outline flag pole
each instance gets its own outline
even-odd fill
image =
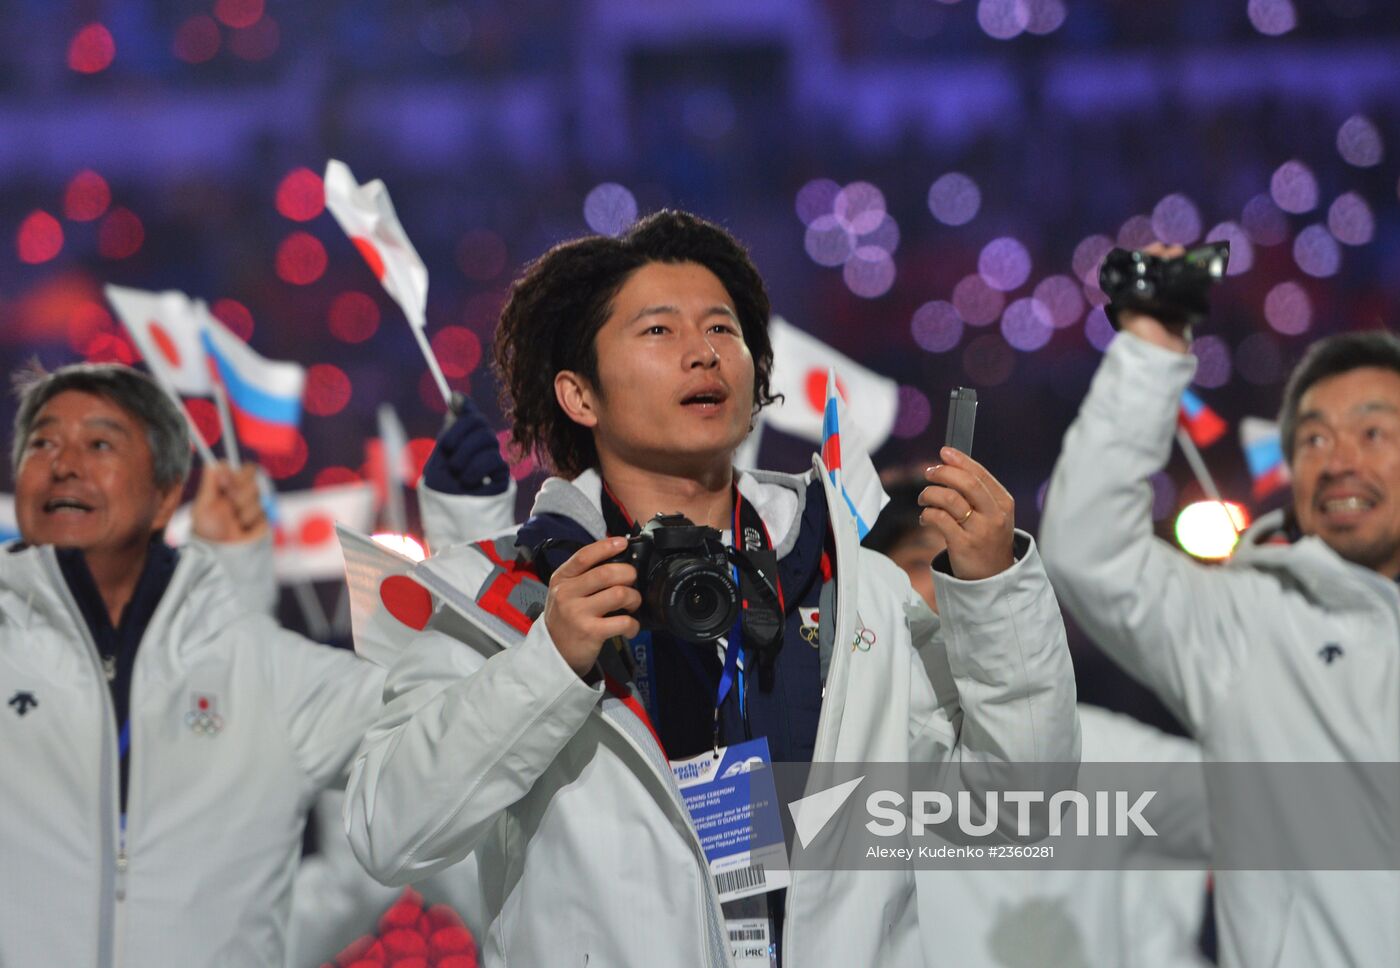
[[[445,403],[450,411],[452,407],[452,392],[433,350],[426,337],[424,330],[425,320],[419,320],[409,319],[410,325],[422,353],[428,365],[430,372],[442,395]]]
[[[235,470],[241,469],[241,459],[236,435],[225,388],[220,380],[216,380],[213,384],[213,388],[216,405],[222,427],[226,453],[231,467]]]
[[[217,461],[198,426],[178,395],[162,383],[163,387],[171,397],[177,408],[185,418],[191,437],[192,443],[206,466],[213,466]]]
[[[1177,427],[1176,436],[1177,441],[1194,475],[1208,497],[1218,503],[1222,500],[1220,493],[1198,449],[1184,428]]]
[[[303,616],[307,623],[309,637],[320,642],[327,642],[330,637],[330,625],[314,585],[310,581],[302,580],[291,583],[293,591]]]

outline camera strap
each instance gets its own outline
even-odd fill
[[[759,689],[767,694],[775,688],[775,662],[783,644],[786,607],[779,576],[777,555],[767,528],[756,508],[742,496],[736,484],[732,485],[733,510],[731,540],[738,559],[744,563],[732,565],[741,598],[740,616],[728,635],[715,704],[715,742],[717,747],[719,712],[730,692],[738,686],[741,715],[745,709],[744,678],[740,669],[740,660],[746,646],[755,658]],[[640,526],[603,480],[599,498],[608,535],[631,536],[640,532]]]
[[[766,693],[774,689],[775,663],[783,644],[786,609],[778,566],[778,557],[767,528],[754,506],[743,498],[736,487],[734,493],[734,517],[733,526],[734,546],[740,557],[749,567],[736,566],[735,571],[741,595],[741,611],[738,626],[741,636],[758,660],[759,688]],[[753,607],[765,603],[769,608]],[[776,612],[770,607],[776,604]]]

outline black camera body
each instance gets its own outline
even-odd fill
[[[662,630],[684,641],[711,642],[729,633],[740,613],[741,598],[720,532],[711,527],[693,524],[684,514],[657,514],[635,535],[630,538],[626,550],[609,560],[634,565],[637,575],[634,586],[642,596],[642,605],[634,614],[643,629]]]
[[[1164,259],[1142,252],[1115,248],[1106,257],[1099,272],[1099,286],[1111,301],[1106,311],[1114,328],[1118,328],[1118,312],[1127,309],[1151,316],[1170,326],[1193,326],[1204,320],[1209,308],[1209,289],[1223,278],[1228,263],[1229,242],[1221,241],[1191,249],[1178,258]]]

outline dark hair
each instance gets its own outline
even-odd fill
[[[642,219],[620,237],[589,236],[557,244],[529,265],[513,286],[496,331],[494,368],[500,382],[501,404],[516,446],[544,458],[556,472],[572,478],[595,464],[597,458],[591,431],[570,420],[557,403],[553,379],[561,371],[576,371],[597,389],[598,371],[595,337],[609,317],[616,294],[636,270],[649,263],[697,263],[716,275],[734,303],[742,334],[755,363],[754,399],[756,411],[776,399],[769,391],[773,352],[767,329],[771,307],[762,279],[743,246],[723,228],[688,213],[665,209]]]
[[[1400,372],[1400,338],[1383,329],[1339,334],[1313,343],[1292,372],[1285,388],[1279,419],[1281,444],[1287,463],[1292,464],[1294,441],[1301,399],[1310,388],[1322,380],[1360,368],[1375,367]]]
[[[146,374],[120,364],[75,364],[62,367],[49,374],[36,361],[12,374],[12,383],[20,404],[14,420],[11,458],[13,471],[17,473],[34,422],[43,406],[59,394],[69,391],[82,392],[108,400],[136,419],[145,429],[153,460],[153,474],[156,487],[163,490],[183,482],[189,471],[191,459],[191,443],[185,420],[168,395]]]
[[[867,548],[889,556],[910,534],[918,532],[922,526],[919,519],[922,508],[918,503],[919,494],[929,485],[926,481],[901,474],[897,480],[886,480],[883,485],[890,499],[861,543]]]

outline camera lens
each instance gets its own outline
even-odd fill
[[[690,641],[712,641],[727,633],[737,618],[739,606],[737,590],[728,572],[708,564],[691,561],[682,563],[666,579],[662,596],[661,617],[668,630],[678,637]]]

